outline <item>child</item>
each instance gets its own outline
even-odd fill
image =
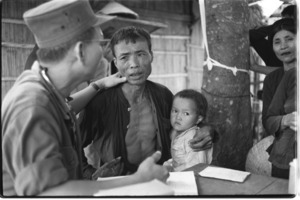
[[[186,89],[179,92],[174,96],[171,113],[171,124],[173,128],[171,132],[171,150],[172,158],[165,162],[164,165],[168,167],[169,171],[181,171],[194,165],[200,163],[205,163],[209,164],[212,160],[212,148],[208,150],[203,151],[195,152],[190,148],[188,141],[193,138],[197,128],[204,120],[206,115],[207,109],[207,101],[205,97],[199,92],[190,89]]]

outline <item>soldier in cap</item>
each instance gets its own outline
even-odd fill
[[[139,167],[136,173],[121,179],[102,182],[82,180],[82,165],[81,161],[82,153],[81,139],[75,115],[86,103],[98,91],[125,81],[117,75],[94,82],[87,88],[84,96],[69,98],[71,91],[80,83],[91,79],[98,64],[101,60],[103,53],[99,43],[103,37],[99,25],[107,21],[110,17],[96,16],[92,10],[88,1],[74,0],[54,0],[43,4],[24,13],[23,17],[26,24],[33,33],[39,49],[37,53],[38,61],[38,70],[26,70],[18,77],[14,85],[3,100],[2,107],[2,144],[3,178],[3,196],[9,196],[22,195],[26,196],[41,195],[91,195],[102,189],[112,188],[151,180],[155,178],[164,181],[168,178],[167,169],[154,163],[160,159],[161,153],[156,152],[148,157]]]

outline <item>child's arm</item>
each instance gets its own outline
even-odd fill
[[[172,142],[176,136],[176,131],[172,128],[170,132],[170,138]]]
[[[192,139],[196,132],[196,130],[192,130],[188,132],[187,139],[185,140],[186,158],[186,168],[188,168],[200,163],[203,163],[210,164],[211,160],[212,160],[211,157],[212,148],[211,148],[207,150],[196,152],[191,148],[188,142],[190,139],[191,137]]]

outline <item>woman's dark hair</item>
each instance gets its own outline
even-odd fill
[[[111,49],[114,57],[115,57],[115,52],[114,48],[119,42],[124,41],[127,43],[131,42],[134,43],[138,40],[146,40],[146,41],[148,45],[150,53],[152,50],[151,38],[148,32],[145,30],[141,28],[132,26],[128,26],[128,27],[121,28],[121,29],[114,33],[111,39],[110,44]]]
[[[290,17],[294,19],[298,18],[297,17],[297,6],[295,5],[290,5],[286,7],[282,10],[281,15],[283,17]]]
[[[195,101],[194,102],[196,106],[196,112],[199,116],[200,115],[205,119],[208,107],[208,104],[206,99],[204,95],[197,91],[192,89],[185,89],[175,94],[174,99],[177,97],[189,99],[193,101]]]
[[[285,30],[290,32],[296,34],[296,25],[294,19],[290,18],[283,18],[275,22],[272,26],[272,30],[270,35],[268,36],[270,37],[269,40],[271,44],[273,43],[273,39],[276,33],[282,30]]]

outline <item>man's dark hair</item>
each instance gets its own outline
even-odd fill
[[[47,63],[53,63],[61,61],[66,55],[68,51],[76,42],[81,41],[85,41],[92,40],[96,32],[94,27],[92,27],[77,37],[67,42],[57,46],[49,48],[42,48],[37,50],[37,57],[39,61]]]
[[[138,40],[146,40],[146,41],[148,45],[150,53],[152,50],[151,38],[149,33],[145,30],[141,28],[132,26],[128,26],[128,27],[121,28],[121,29],[114,33],[111,39],[110,44],[111,49],[114,57],[115,57],[115,52],[114,48],[119,42],[124,41],[127,43],[131,42],[134,43]]]
[[[200,115],[205,119],[208,107],[208,104],[206,99],[204,95],[197,91],[192,89],[185,89],[175,94],[174,99],[177,97],[189,99],[193,101],[195,101],[194,102],[196,106],[196,112],[199,116]]]

